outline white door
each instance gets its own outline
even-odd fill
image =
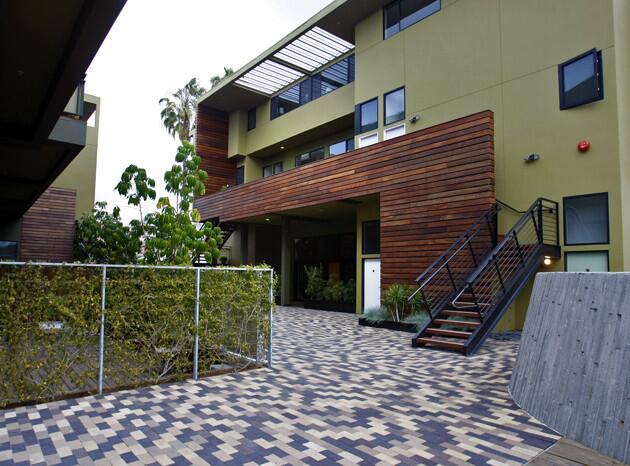
[[[363,263],[363,311],[380,307],[381,291],[381,276],[380,271],[381,267],[381,263],[380,259],[366,259]]]

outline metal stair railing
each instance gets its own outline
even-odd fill
[[[498,208],[495,204],[486,212],[458,238],[454,241],[448,249],[425,270],[416,280],[418,288],[409,299],[413,300],[417,294],[428,311],[432,318],[466,285],[466,279],[474,269],[478,267],[492,249],[497,243],[497,218]]]
[[[540,259],[544,246],[559,246],[558,203],[544,198],[539,198],[534,203],[517,222],[500,243],[494,248],[484,264],[477,269],[474,274],[467,278],[466,283],[451,303],[456,308],[464,310],[476,310],[481,320],[487,315],[510,290],[532,264]]]

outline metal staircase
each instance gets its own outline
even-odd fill
[[[227,242],[238,226],[234,223],[220,223],[218,219],[210,221],[213,226],[219,226],[221,229],[222,244],[221,242],[220,248],[222,248]],[[193,260],[192,266],[199,267],[209,266],[214,265],[208,262],[203,255],[197,255]]]
[[[510,206],[502,203],[492,207],[461,236],[416,280],[418,287],[412,298],[417,294],[432,318],[413,338],[411,345],[458,351],[466,355],[475,353],[539,267],[545,257],[560,258],[558,215],[558,204],[551,200],[540,198],[529,208],[509,231],[498,242],[497,221],[499,211]]]

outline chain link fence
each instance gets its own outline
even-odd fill
[[[188,379],[272,364],[273,270],[266,268],[197,268],[0,262],[0,407],[42,401]]]

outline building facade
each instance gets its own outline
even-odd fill
[[[539,197],[555,202],[557,253],[549,254],[537,270],[626,271],[630,262],[629,204],[630,180],[628,144],[630,103],[627,89],[618,83],[629,82],[629,6],[622,0],[555,0],[471,0],[379,1],[337,0],[203,97],[198,106],[197,149],[209,176],[206,195],[195,202],[204,219],[236,228],[224,248],[232,263],[268,262],[281,272],[283,303],[304,301],[304,265],[322,264],[326,275],[356,282],[356,312],[378,304],[380,290],[394,283],[412,284],[460,235],[498,204],[495,233],[500,243]],[[530,274],[500,319],[499,328],[521,328],[527,308]]]

